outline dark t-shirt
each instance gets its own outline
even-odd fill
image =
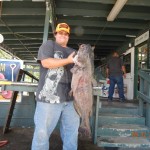
[[[109,76],[122,76],[123,74],[122,70],[123,62],[121,58],[117,57],[113,57],[108,61],[107,66],[108,70],[109,68]]]
[[[73,64],[65,65],[67,66],[60,67],[53,69],[48,69],[43,67],[40,62],[40,77],[37,91],[36,98],[37,101],[41,101],[49,103],[58,103],[73,100],[73,98],[69,96],[69,93],[71,89],[71,83],[72,75],[70,71],[70,70],[73,66]],[[49,58],[57,58],[59,59],[66,58],[75,50],[68,47],[66,48],[62,47],[55,42],[50,40],[49,40],[44,43],[43,43],[39,49],[38,56],[38,61]]]

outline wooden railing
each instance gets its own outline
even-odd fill
[[[99,108],[101,108],[101,100],[100,102],[101,92],[100,91],[101,87],[93,87],[93,92],[94,100],[93,109],[92,120],[91,124],[92,128],[93,140],[94,144],[96,144],[97,140],[98,126]]]
[[[146,120],[146,127],[147,125],[150,129],[150,69],[144,70],[143,68],[141,71],[140,69],[138,73],[140,80],[139,89],[138,93],[139,107],[139,115],[144,116]]]
[[[31,97],[33,97],[34,100],[34,92],[36,91],[35,89],[37,88],[37,84],[27,83],[20,82],[25,75],[29,76],[32,80],[32,81],[35,80],[38,82],[39,79],[34,76],[28,72],[21,69],[20,69],[16,78],[16,82],[5,81],[5,82],[6,83],[2,82],[3,87],[2,85],[2,90],[10,90],[14,91],[12,97],[11,96],[11,101],[7,116],[6,117],[5,123],[3,129],[3,134],[7,133],[9,130],[10,125],[14,110],[16,102],[16,101],[18,94],[19,91],[25,91],[29,92]]]

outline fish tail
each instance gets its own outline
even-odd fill
[[[79,137],[83,138],[87,137],[85,138],[91,139],[91,130],[87,128],[80,126],[79,129]]]
[[[82,116],[81,121],[81,123],[79,129],[79,133],[80,137],[86,137],[91,138],[91,131],[90,126],[89,117],[85,116],[86,117]],[[82,113],[82,115],[83,115],[83,114]]]

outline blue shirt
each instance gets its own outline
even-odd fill
[[[123,74],[122,70],[123,62],[121,58],[117,57],[113,57],[108,61],[107,66],[108,70],[109,68],[109,76],[122,76]]]

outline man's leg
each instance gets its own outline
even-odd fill
[[[63,142],[63,150],[77,150],[78,142],[78,131],[80,120],[79,116],[75,110],[73,104],[73,102],[68,102],[64,103],[64,108],[62,112],[60,128],[61,137]]]
[[[118,91],[120,100],[123,101],[125,100],[124,93],[124,87],[123,82],[123,78],[124,77],[120,76],[116,78],[117,82]]]
[[[111,100],[113,99],[114,90],[115,86],[115,78],[113,77],[108,78],[110,79],[109,93],[108,99]]]
[[[34,119],[35,125],[35,129],[32,144],[32,150],[49,150],[49,138],[52,132],[56,126],[60,116],[62,108],[62,104],[52,104],[40,102],[37,102],[37,104]]]

